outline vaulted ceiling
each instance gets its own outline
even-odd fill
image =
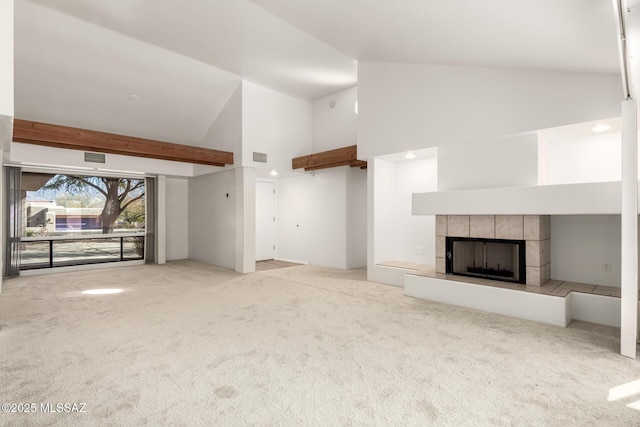
[[[198,145],[240,80],[247,80],[289,95],[311,101],[357,83],[357,62],[362,60],[416,63],[433,63],[610,73],[619,73],[616,21],[611,0],[399,0],[334,0],[312,1],[288,0],[186,0],[15,0],[15,117],[182,143]]]

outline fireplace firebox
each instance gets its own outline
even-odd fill
[[[446,237],[446,273],[451,274],[484,278],[526,284],[525,248],[527,243],[523,240],[489,239],[457,237]]]

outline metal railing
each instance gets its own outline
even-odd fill
[[[144,234],[138,233],[113,233],[109,234],[97,234],[62,236],[21,237],[20,270],[26,270],[91,264],[113,262],[117,262],[144,259]]]

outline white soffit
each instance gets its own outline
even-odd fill
[[[540,139],[547,142],[569,140],[592,137],[598,135],[619,134],[621,130],[621,117],[616,117],[595,121],[575,124],[553,128],[545,129],[538,132]],[[604,131],[598,132],[594,131],[594,128],[601,125],[606,125],[610,127]]]

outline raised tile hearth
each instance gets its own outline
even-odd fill
[[[601,285],[588,284],[555,280],[550,280],[539,286],[519,284],[478,278],[470,277],[449,275],[441,273],[437,273],[434,266],[398,261],[390,261],[379,264],[383,266],[398,268],[409,270],[407,273],[415,276],[428,277],[474,284],[484,286],[488,286],[547,295],[554,296],[565,297],[572,292],[615,297],[620,299],[620,288]]]
[[[389,270],[396,270],[402,273],[404,292],[406,296],[460,306],[558,326],[566,327],[573,319],[616,327],[620,327],[620,288],[588,284],[550,280],[540,286],[522,284],[457,275],[436,273],[435,266],[395,261],[390,261],[376,265]]]

